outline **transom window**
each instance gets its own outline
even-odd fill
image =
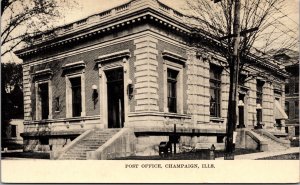
[[[177,77],[179,72],[175,70],[169,69],[168,68],[167,73],[168,89],[167,87],[168,108],[169,112],[176,113],[177,111],[177,86]]]
[[[215,117],[220,117],[220,100],[221,82],[221,70],[219,67],[211,65],[210,68],[210,116]]]

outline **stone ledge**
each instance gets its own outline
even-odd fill
[[[26,132],[19,134],[23,137],[32,137],[49,136],[66,136],[75,135],[79,135],[85,132],[87,130],[69,130],[67,131],[52,131],[36,132]]]

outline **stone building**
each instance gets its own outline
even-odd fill
[[[279,61],[285,66],[285,70],[289,73],[289,76],[287,80],[286,79],[285,92],[286,97],[285,104],[285,111],[287,114],[289,119],[286,122],[286,133],[287,133],[291,136],[299,136],[299,52],[294,51],[289,49],[282,49],[273,54],[274,58]]]
[[[125,4],[47,32],[32,39],[34,44],[16,52],[17,56],[23,59],[25,120],[23,137],[26,150],[65,150],[61,147],[73,146],[83,138],[93,134],[93,138],[108,136],[104,146],[109,148],[107,141],[112,139],[116,140],[124,129],[133,131],[135,139],[128,142],[125,138],[115,150],[122,150],[133,143],[136,154],[155,154],[160,142],[170,140],[176,124],[176,133],[180,135],[179,146],[188,145],[215,144],[218,150],[224,148],[224,137],[226,130],[226,123],[228,99],[229,76],[220,64],[225,63],[226,59],[212,50],[208,52],[202,52],[197,48],[193,47],[193,41],[200,39],[213,39],[204,32],[193,32],[194,27],[185,23],[188,18],[181,13],[167,6],[156,0],[133,0]],[[239,98],[239,127],[252,129],[258,124],[271,131],[276,131],[276,108],[284,107],[285,98],[284,83],[287,74],[280,68],[280,64],[274,61],[267,61],[251,55],[246,59],[253,63],[243,73],[245,79],[251,73],[260,73],[265,75],[249,79],[244,83],[240,83]],[[120,127],[119,135],[109,131]],[[101,149],[96,146],[89,151]],[[285,118],[279,116],[279,123]]]

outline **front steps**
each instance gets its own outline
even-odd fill
[[[289,145],[289,141],[277,138],[277,137],[273,135],[269,132],[265,130],[252,130],[256,133],[260,135],[259,136],[263,138],[268,144],[268,151],[280,151],[288,149],[290,144]]]
[[[119,129],[103,129],[101,130],[96,130],[92,131],[86,136],[80,140],[71,148],[61,155],[58,159],[61,160],[86,160],[87,158],[87,152],[94,151],[96,150],[105,143],[111,138],[118,132],[121,130]]]

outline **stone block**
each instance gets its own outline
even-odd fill
[[[136,49],[145,48],[145,47],[156,48],[156,46],[157,44],[153,42],[141,42],[136,44]]]
[[[137,55],[145,53],[151,53],[157,55],[158,55],[158,53],[157,49],[151,48],[152,47],[148,47],[146,48],[141,48],[134,51],[134,55]]]

